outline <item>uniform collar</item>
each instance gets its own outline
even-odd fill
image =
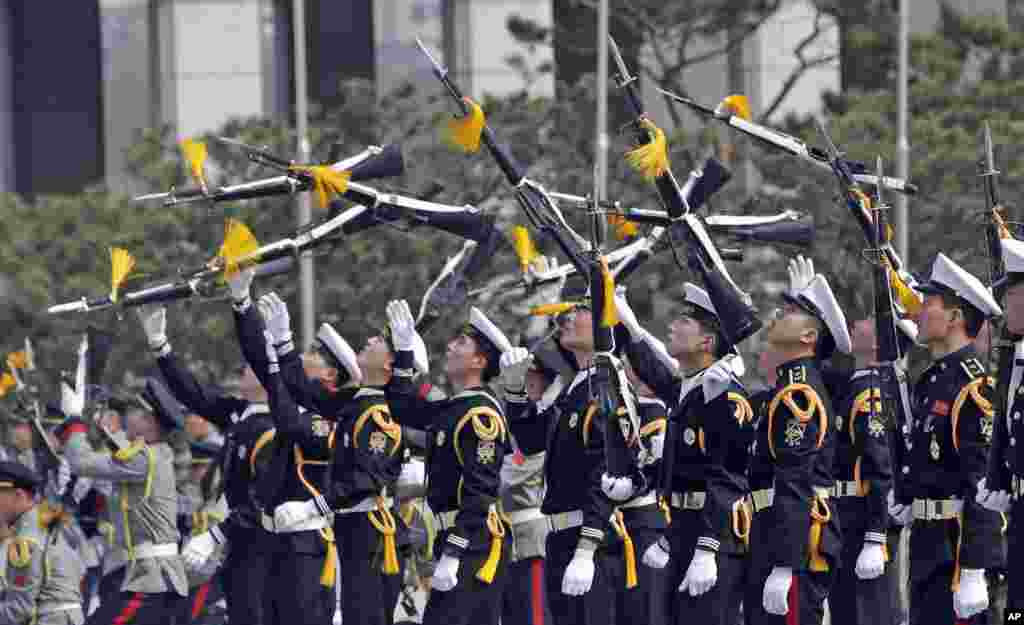
[[[944,371],[951,367],[959,367],[960,363],[973,358],[977,359],[977,353],[973,343],[969,343],[961,349],[950,353],[934,361],[928,370],[937,369]]]
[[[789,372],[799,370],[803,368],[817,368],[818,362],[816,358],[812,357],[803,357],[785,362],[777,367],[777,378],[780,380],[789,380]]]
[[[354,396],[354,399],[357,399],[365,397],[371,397],[384,396],[386,395],[385,391],[379,388],[375,387],[361,387]]]
[[[268,404],[263,402],[250,402],[243,412],[233,419],[233,423],[239,423],[245,421],[250,415],[255,414],[268,413],[270,412]]]

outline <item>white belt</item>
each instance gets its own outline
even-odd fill
[[[755,513],[763,510],[772,507],[774,499],[774,488],[769,488],[751,492],[751,499]]]
[[[962,500],[952,499],[939,500],[921,499],[914,499],[912,506],[912,514],[914,519],[930,521],[953,519],[962,511],[963,504]]]
[[[1024,497],[1024,477],[1016,475],[1011,475],[1011,479],[1010,492],[1014,500]]]
[[[651,492],[641,497],[635,498],[619,506],[620,509],[625,509],[641,507],[657,503],[657,495],[655,492]]]
[[[42,608],[38,611],[38,616],[44,616],[55,613],[61,612],[65,612],[82,609],[82,605],[79,603],[58,603],[60,604],[49,605]]]
[[[455,521],[460,510],[451,510],[440,513],[437,517],[440,522],[442,532],[450,529],[455,525]]]
[[[702,510],[706,502],[706,492],[702,491],[693,492],[689,491],[684,493],[674,492],[671,495],[671,506],[685,510]]]
[[[583,515],[582,510],[574,510],[568,512],[558,513],[554,515],[549,515],[551,522],[553,531],[561,531],[582,526],[583,522]]]
[[[134,547],[134,555],[135,559],[164,557],[173,557],[178,555],[178,545],[174,543],[155,544],[149,543],[145,543]]]
[[[375,496],[371,496],[366,498],[354,506],[347,508],[336,510],[334,514],[342,515],[346,514],[372,511],[378,509],[378,498]],[[393,504],[393,499],[389,497],[384,499],[384,507],[390,509]]]
[[[319,515],[296,524],[281,528],[277,528],[273,517],[261,512],[261,519],[262,525],[266,531],[279,534],[306,531],[319,530],[328,526],[328,521],[327,517]]]
[[[859,487],[858,482],[854,481],[836,481],[835,485],[832,490],[832,496],[837,497],[862,497]]]
[[[505,515],[509,524],[514,526],[519,524],[546,518],[546,515],[543,514],[538,507],[532,507],[506,513]]]

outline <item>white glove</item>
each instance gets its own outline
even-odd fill
[[[1002,490],[994,491],[988,490],[986,484],[987,478],[982,478],[977,485],[976,501],[985,508],[994,512],[1006,513],[1010,511],[1012,504],[1011,493]]]
[[[93,479],[79,476],[72,491],[72,497],[76,503],[81,503],[88,493],[93,487]]]
[[[63,496],[72,478],[71,468],[64,458],[60,458],[55,478],[56,494],[59,497]]]
[[[157,350],[161,348],[167,343],[166,328],[166,309],[162,306],[153,307],[149,306],[141,306],[136,308],[136,312],[146,336],[150,349]]]
[[[255,266],[252,265],[236,272],[227,278],[228,283],[232,299],[237,306],[243,306],[250,296],[250,287],[255,275]]]
[[[967,619],[986,610],[989,606],[989,601],[987,585],[984,574],[984,569],[961,569],[959,590],[953,593],[954,609],[957,616],[962,619]]]
[[[800,255],[795,258],[790,260],[788,265],[789,281],[789,293],[795,293],[801,291],[808,286],[815,276],[813,261]]]
[[[263,318],[266,330],[271,334],[271,343],[275,346],[281,345],[280,356],[291,349],[285,349],[291,346],[293,336],[290,325],[290,317],[287,305],[274,291],[266,294],[259,299],[258,306],[260,313]]]
[[[314,499],[310,499],[306,501],[289,501],[276,506],[274,514],[274,523],[276,528],[286,528],[316,517],[321,514]]]
[[[443,555],[436,566],[431,581],[431,587],[437,591],[446,592],[452,589],[457,585],[460,560],[449,555]]]
[[[627,301],[625,288],[620,285],[616,288],[614,300],[620,321],[628,331],[631,339],[635,342],[641,341],[644,337],[647,334],[638,321],[635,314]]]
[[[595,573],[595,566],[593,561],[594,551],[586,548],[577,548],[573,557],[565,571],[562,582],[562,593],[571,596],[581,596],[590,591]]]
[[[633,497],[635,489],[632,479],[629,477],[613,477],[607,474],[602,474],[602,489],[606,496],[615,501],[623,502]]]
[[[678,592],[683,592],[688,588],[691,596],[699,596],[710,590],[717,583],[717,565],[714,552],[699,548],[695,551],[682,582],[678,588]]]
[[[883,574],[885,566],[885,562],[883,545],[873,542],[865,542],[858,556],[855,566],[855,572],[858,578],[864,580],[868,580],[878,578]]]
[[[670,546],[666,538],[662,537],[656,542],[650,545],[645,551],[642,557],[642,561],[646,566],[656,569],[664,569],[670,560]]]
[[[500,384],[507,391],[514,394],[521,394],[525,392],[526,375],[533,360],[533,356],[525,347],[518,347],[502,354],[499,361],[500,367]]]
[[[182,553],[182,557],[186,565],[194,570],[201,568],[212,555],[216,548],[217,543],[209,530],[190,539],[187,543]]]
[[[61,410],[66,417],[71,418],[77,418],[82,416],[85,405],[85,388],[75,390],[65,381],[61,381]]]
[[[787,615],[788,610],[788,596],[792,581],[792,569],[788,567],[774,567],[765,583],[763,591],[763,607],[770,614],[781,616]]]
[[[269,373],[278,373],[280,369],[277,350],[274,343],[274,337],[269,330],[263,330],[264,340],[264,344],[267,360]]]
[[[905,526],[911,521],[912,508],[909,506],[895,503],[894,492],[890,490],[888,497],[888,513],[897,524]]]
[[[386,310],[393,343],[396,351],[413,351],[415,344],[416,331],[415,322],[411,310],[406,300],[393,300],[387,304]]]

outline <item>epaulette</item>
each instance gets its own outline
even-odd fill
[[[873,409],[876,415],[882,414],[881,395],[880,387],[872,386],[860,392],[855,398],[850,411],[847,425],[851,441],[855,441],[855,431],[854,426],[857,415],[864,413],[871,414]],[[868,429],[870,434],[874,435],[877,428],[873,423],[869,423]]]
[[[738,424],[742,426],[746,423],[752,422],[753,418],[753,410],[751,405],[747,399],[740,393],[729,391],[726,398],[735,405],[733,416],[736,418]]]
[[[667,418],[658,418],[642,426],[639,433],[642,438],[645,438],[660,433],[665,432],[667,425]]]
[[[466,423],[471,422],[474,432],[479,440],[478,447],[478,455],[481,461],[487,463],[495,459],[494,453],[495,443],[499,438],[504,443],[506,435],[506,427],[503,419],[499,412],[487,406],[477,406],[468,410],[459,420],[456,425],[452,442],[459,464],[464,465],[461,449],[458,443],[460,434]],[[486,450],[490,450],[489,454]]]
[[[792,437],[794,441],[791,445],[795,445],[803,436],[803,430],[808,422],[817,414],[819,422],[819,429],[816,447],[820,448],[823,444],[828,427],[828,414],[821,397],[811,386],[805,383],[790,383],[779,391],[772,400],[768,412],[768,424],[769,446],[772,457],[776,457],[773,432],[774,415],[780,403],[784,403],[795,419],[791,419],[791,423],[787,423],[787,440],[791,439],[789,433],[793,432]],[[802,399],[806,407],[802,407],[797,403],[797,399]]]
[[[370,439],[370,449],[376,453],[386,452],[387,438],[394,442],[388,455],[394,455],[400,447],[402,436],[401,426],[391,418],[390,411],[386,404],[374,404],[365,410],[357,419],[354,425],[352,439],[354,446],[358,444],[359,436],[367,421],[371,419],[380,431],[372,433]]]
[[[271,428],[262,433],[254,445],[249,455],[250,473],[251,476],[255,477],[256,473],[256,462],[259,452],[275,438],[276,432],[276,428]],[[229,476],[225,476],[226,480]]]
[[[960,363],[960,367],[967,375],[969,380],[974,380],[985,375],[985,368],[978,358],[974,357],[964,359]]]
[[[12,539],[8,546],[8,564],[16,568],[25,568],[31,564],[33,547],[38,547],[38,542],[34,539],[26,537],[18,537]]]
[[[992,377],[987,376],[976,378],[964,386],[955,399],[951,414],[951,421],[954,449],[959,453],[959,442],[958,425],[960,413],[969,397],[982,414],[980,427],[982,434],[990,444],[993,428],[994,410],[991,402],[982,395],[981,387],[986,386],[994,389],[994,381]]]

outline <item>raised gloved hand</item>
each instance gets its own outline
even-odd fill
[[[195,570],[200,568],[210,559],[218,543],[209,529],[207,531],[195,536],[188,541],[182,553],[182,557],[186,565]]]
[[[243,269],[236,271],[227,277],[227,280],[234,305],[240,309],[244,309],[250,301],[250,290],[251,284],[255,275],[255,265],[251,265]]]
[[[770,614],[781,616],[787,615],[788,610],[788,596],[792,581],[792,569],[788,567],[774,567],[766,581],[763,590],[763,607]]]
[[[323,516],[321,510],[317,503],[316,499],[311,499],[304,501],[289,501],[281,504],[276,507],[274,513],[274,523],[276,528],[286,528],[303,522],[318,516]]]
[[[452,589],[457,585],[460,560],[449,555],[443,555],[436,566],[431,581],[431,587],[441,592],[446,592]]]
[[[271,342],[277,351],[278,355],[282,356],[293,350],[293,335],[290,324],[290,316],[287,305],[274,291],[266,294],[259,299],[258,306],[260,313],[263,318],[266,330],[271,334]]]
[[[590,591],[595,574],[594,555],[594,549],[578,547],[575,552],[573,557],[564,573],[562,583],[562,593],[571,596],[581,596]]]
[[[958,617],[965,620],[986,610],[989,606],[989,598],[984,569],[961,569],[959,589],[955,591],[953,599],[955,612]]]
[[[635,486],[631,477],[614,477],[607,474],[602,474],[602,489],[606,496],[614,501],[623,502],[633,497],[635,490]]]
[[[80,418],[83,413],[85,405],[85,388],[79,389],[75,389],[66,381],[61,381],[60,385],[61,389],[61,410],[67,418]]]
[[[62,497],[66,491],[72,479],[72,475],[70,466],[64,458],[60,458],[59,461],[55,476],[55,485],[57,497]]]
[[[874,579],[879,577],[883,574],[885,565],[885,558],[883,546],[879,543],[867,541],[862,547],[855,564],[855,573],[859,579],[866,580]]]
[[[789,292],[795,294],[807,287],[814,278],[815,274],[813,260],[798,255],[797,257],[790,260],[788,265],[789,281]]]
[[[156,351],[161,350],[169,343],[166,334],[166,309],[162,306],[140,306],[136,308],[136,313],[139,319],[146,337],[150,349]]]
[[[525,347],[517,347],[502,354],[499,361],[500,367],[500,384],[509,394],[520,395],[525,393],[526,376],[533,359],[532,355]]]
[[[689,589],[691,596],[699,596],[710,590],[717,583],[717,565],[715,552],[697,548],[687,570],[683,580],[678,589],[680,593]]]
[[[393,300],[387,304],[386,311],[393,344],[396,351],[413,351],[415,344],[415,338],[417,334],[415,323],[411,310],[406,300]]]
[[[1006,513],[1009,512],[1012,506],[1012,497],[1010,493],[1004,490],[993,491],[987,490],[987,478],[982,478],[977,485],[976,502],[985,508],[994,512]]]
[[[280,373],[280,368],[277,349],[274,344],[273,336],[269,330],[263,330],[264,340],[264,346],[267,359],[267,369],[268,373]]]
[[[628,302],[625,287],[621,285],[616,288],[614,299],[619,319],[629,333],[630,337],[634,342],[640,341],[646,336],[646,331],[642,328]]]
[[[899,504],[895,502],[894,492],[890,490],[888,497],[888,511],[890,516],[897,524],[905,526],[910,522],[912,513],[912,507],[903,504]]]
[[[650,545],[645,551],[642,557],[642,561],[646,566],[656,569],[664,569],[667,565],[671,557],[670,553],[671,549],[667,539],[663,535],[658,541]]]

